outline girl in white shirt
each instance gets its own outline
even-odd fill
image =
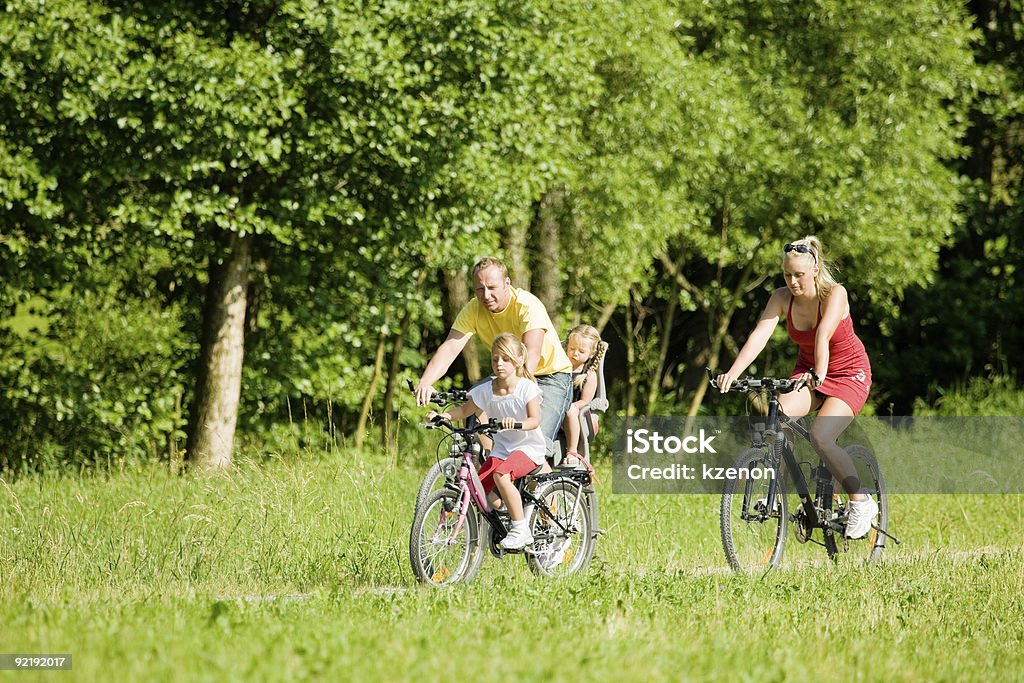
[[[480,478],[492,503],[496,503],[495,491],[508,509],[512,528],[500,544],[505,550],[518,550],[534,541],[524,515],[521,497],[513,482],[545,464],[546,441],[539,430],[541,391],[526,366],[526,347],[516,335],[506,333],[498,336],[492,345],[491,352],[493,378],[476,386],[469,391],[470,400],[457,408],[441,414],[445,419],[458,420],[482,411],[489,417],[499,419],[504,430],[495,434],[492,451],[481,467]],[[522,423],[519,430],[512,429],[516,422]],[[431,412],[427,418],[433,417],[436,413]]]

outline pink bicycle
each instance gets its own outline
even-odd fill
[[[523,554],[531,570],[540,576],[559,576],[572,574],[587,568],[593,556],[597,534],[596,497],[589,472],[582,470],[557,470],[546,474],[532,473],[517,480],[516,485],[522,496],[525,515],[535,540],[521,551],[507,552],[498,545],[510,528],[507,511],[494,509],[487,500],[475,463],[482,451],[479,435],[492,435],[501,429],[496,420],[459,428],[438,416],[424,426],[443,432],[451,465],[443,468],[446,473],[444,486],[429,493],[417,502],[409,543],[411,565],[416,578],[423,583],[439,586],[472,581],[482,564],[485,545],[499,559],[508,554]]]

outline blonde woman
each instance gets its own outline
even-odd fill
[[[763,350],[780,320],[785,317],[789,337],[798,346],[798,357],[791,377],[798,379],[797,389],[780,397],[781,408],[788,417],[800,417],[817,410],[817,416],[810,430],[811,443],[850,498],[850,510],[846,531],[847,538],[860,538],[867,534],[878,509],[876,501],[859,491],[860,485],[852,460],[835,441],[865,405],[872,379],[870,364],[864,345],[854,332],[846,288],[835,279],[825,261],[822,243],[816,236],[809,236],[783,246],[782,267],[786,286],[773,292],[757,324],[728,371],[717,378],[717,386],[724,393]]]

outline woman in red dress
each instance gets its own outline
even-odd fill
[[[789,337],[798,347],[799,351],[792,377],[798,378],[797,389],[780,397],[780,405],[786,415],[796,418],[817,410],[818,417],[810,428],[811,444],[850,497],[850,509],[846,532],[848,538],[859,538],[866,535],[878,511],[877,504],[871,497],[859,491],[860,483],[851,458],[835,441],[865,405],[871,383],[871,368],[864,346],[853,330],[848,297],[845,287],[837,282],[824,262],[822,245],[818,237],[810,236],[784,246],[782,263],[786,286],[773,292],[757,324],[729,370],[716,379],[720,391],[725,392],[764,349],[780,319],[785,316]]]

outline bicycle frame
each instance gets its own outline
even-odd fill
[[[454,543],[469,513],[470,506],[474,505],[495,531],[506,532],[507,530],[498,513],[489,502],[478,473],[473,463],[473,452],[465,448],[461,454],[462,462],[458,473],[459,487],[461,491],[458,520],[448,544]],[[537,506],[548,515],[561,531],[569,534],[573,531],[565,526],[552,512],[544,501],[538,498],[524,485],[520,490],[523,500],[524,508],[531,504]],[[581,486],[585,484],[586,472],[563,473],[559,472],[557,476],[574,482]],[[576,496],[574,504],[572,520],[584,496]],[[438,531],[443,526],[439,520]]]
[[[812,526],[832,531],[841,528],[820,517],[814,505],[816,500],[822,503],[822,510],[826,512],[830,510],[834,491],[830,472],[822,461],[810,472],[817,483],[815,496],[812,498],[803,469],[797,461],[792,446],[784,431],[787,427],[805,440],[810,440],[809,430],[799,423],[781,412],[777,397],[773,394],[769,401],[765,425],[766,429],[762,432],[775,452],[781,454],[782,462],[792,481],[805,513]],[[778,480],[773,478],[769,484],[765,510],[761,515],[767,515],[767,511],[773,510],[779,489]],[[748,509],[749,500],[744,495],[744,509]],[[781,442],[781,447],[776,448]]]

